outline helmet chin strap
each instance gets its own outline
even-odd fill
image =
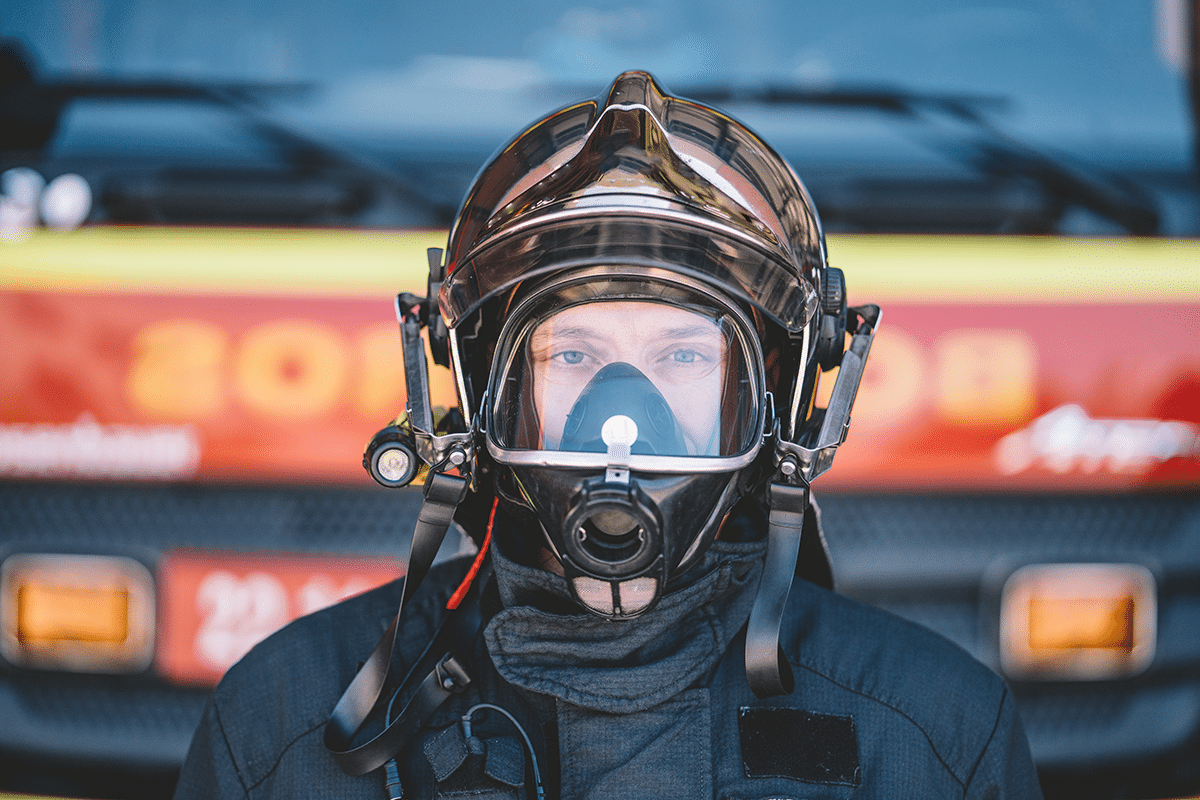
[[[751,689],[757,697],[764,698],[792,693],[795,678],[779,644],[782,617],[796,571],[805,517],[809,504],[809,488],[805,485],[796,486],[772,483],[768,495],[769,505],[768,550],[758,591],[747,626],[745,660],[747,679]]]

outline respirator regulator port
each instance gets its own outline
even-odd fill
[[[662,552],[661,528],[651,502],[634,486],[595,481],[584,486],[565,521],[562,539],[566,557],[582,572],[600,579],[626,578],[639,575],[652,565]]]

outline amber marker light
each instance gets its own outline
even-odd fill
[[[1098,680],[1132,676],[1146,669],[1154,657],[1157,622],[1156,585],[1152,574],[1144,566],[1131,564],[1056,564],[1026,566],[1013,573],[1003,587],[1000,609],[1000,662],[1005,675],[1020,679]]]
[[[142,564],[131,558],[93,555],[19,554],[8,556],[0,567],[0,652],[7,661],[18,666],[81,672],[127,673],[141,671],[149,665],[153,655],[155,620],[153,577]]]

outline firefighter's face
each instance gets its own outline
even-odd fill
[[[688,452],[676,455],[717,455],[721,406],[728,346],[727,336],[718,320],[686,309],[647,301],[611,301],[578,305],[560,311],[539,324],[528,341],[533,372],[533,398],[546,449],[557,449],[569,413],[584,389],[600,369],[611,363],[627,363],[641,372],[654,384],[674,413]]]

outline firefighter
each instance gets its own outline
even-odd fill
[[[425,495],[405,579],[297,621],[253,650],[219,684],[193,742],[177,797],[541,798],[1040,797],[1040,791],[1012,694],[998,677],[937,634],[836,594],[809,484],[827,469],[841,440],[880,314],[876,306],[847,307],[843,274],[827,264],[825,240],[812,202],[792,169],[752,131],[717,110],[668,95],[645,72],[621,74],[603,97],[553,113],[518,136],[479,173],[452,228],[446,253],[433,259],[430,298],[399,298],[410,398],[407,417],[372,441],[365,461],[381,483],[403,484],[422,473]],[[436,425],[423,397],[423,325],[436,358],[453,370],[460,408]],[[431,564],[452,516],[479,546],[475,558]],[[819,377],[839,370],[826,408],[816,402]]]

